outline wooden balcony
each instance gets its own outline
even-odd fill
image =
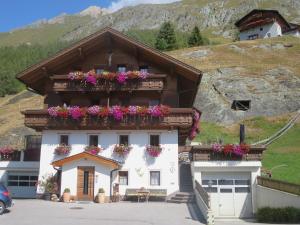
[[[70,130],[79,129],[86,130],[90,129],[95,130],[110,130],[114,129],[118,130],[133,129],[179,129],[183,131],[188,131],[191,127],[193,123],[193,109],[189,108],[170,108],[170,114],[164,117],[160,118],[153,117],[149,116],[125,116],[122,121],[117,121],[111,117],[104,118],[94,117],[87,116],[78,121],[70,118],[66,119],[58,118],[51,118],[48,114],[47,110],[29,110],[22,112],[25,116],[25,125],[38,131],[47,129]]]
[[[151,74],[147,79],[143,80],[129,80],[124,84],[121,85],[114,81],[98,80],[97,84],[94,86],[89,85],[85,87],[81,81],[72,80],[74,81],[68,80],[68,75],[55,75],[50,78],[53,80],[53,91],[58,92],[72,92],[81,91],[87,92],[110,91],[127,91],[131,90],[146,91],[162,91],[164,87],[164,84],[166,76],[165,74]]]

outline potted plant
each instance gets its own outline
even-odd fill
[[[102,149],[97,146],[96,146],[90,145],[92,146],[87,146],[85,147],[85,151],[94,155],[98,155],[99,153],[99,151],[100,153]]]
[[[150,145],[146,147],[146,150],[149,155],[154,158],[158,157],[161,153],[162,151],[162,150],[161,146],[152,146]]]
[[[69,188],[65,188],[64,190],[63,197],[63,202],[68,203],[66,202],[70,202],[71,197],[70,193],[70,189]]]
[[[39,186],[44,190],[44,199],[50,201],[51,199],[51,195],[53,194],[57,194],[58,188],[58,186],[56,176],[55,176],[51,174],[49,175],[43,176],[41,181],[38,181]]]
[[[97,198],[97,202],[100,203],[105,203],[105,192],[103,188],[99,188]]]
[[[55,153],[56,155],[60,155],[65,156],[69,154],[71,150],[71,146],[64,144],[60,144],[59,146],[55,148]]]
[[[122,157],[123,157],[127,156],[131,149],[131,147],[126,145],[120,144],[121,145],[116,145],[114,149],[114,153]]]

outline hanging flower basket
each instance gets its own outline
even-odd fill
[[[97,155],[103,150],[97,146],[86,146],[85,149],[85,151],[94,155]]]
[[[159,146],[147,146],[146,149],[147,153],[152,157],[156,158],[157,157],[161,154],[162,150],[163,149]]]
[[[116,145],[114,149],[114,153],[118,155],[123,157],[127,156],[132,148],[132,147],[124,145]]]
[[[69,154],[71,150],[71,146],[63,144],[60,144],[59,146],[55,148],[55,154],[58,155],[67,155]]]

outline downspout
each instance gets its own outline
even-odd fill
[[[113,179],[112,181],[113,177],[113,172],[117,171],[120,169],[118,168],[115,169],[110,171],[110,200],[112,200],[112,185]]]

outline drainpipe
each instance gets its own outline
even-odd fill
[[[117,169],[111,170],[110,173],[110,200],[112,200],[112,185],[113,179],[112,181],[113,176],[113,172],[120,170],[119,169],[118,167]]]

